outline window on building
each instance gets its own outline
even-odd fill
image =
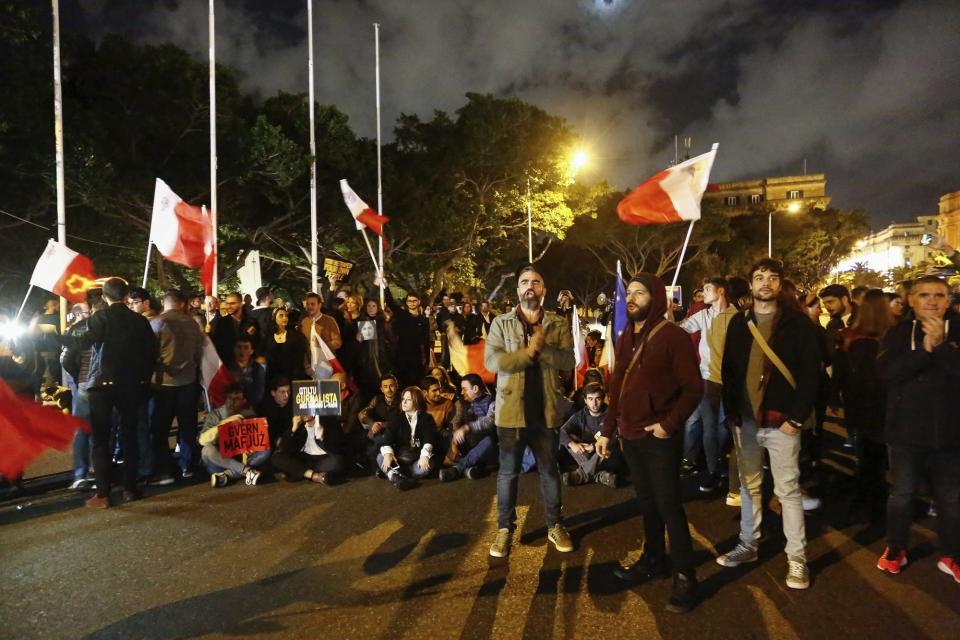
[[[803,192],[800,190],[790,190],[787,197],[789,199],[799,199],[803,198]]]
[[[728,196],[725,198],[725,202],[726,206],[736,206],[738,200],[737,196]]]
[[[750,203],[753,204],[760,204],[762,201],[762,195],[760,194],[751,194],[750,197]]]

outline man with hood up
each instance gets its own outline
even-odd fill
[[[645,538],[643,554],[637,562],[627,568],[617,568],[614,573],[623,580],[636,584],[652,578],[669,577],[666,562],[664,527],[670,536],[673,587],[667,610],[683,614],[696,606],[699,598],[693,563],[692,543],[681,499],[680,475],[685,423],[700,402],[703,387],[693,346],[686,332],[665,319],[667,304],[664,282],[652,274],[638,273],[631,278],[626,291],[627,311],[630,322],[615,346],[616,366],[611,380],[609,408],[597,442],[596,450],[602,457],[609,457],[611,436],[618,433],[643,517]]]

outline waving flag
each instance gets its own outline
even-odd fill
[[[700,204],[702,196],[707,187],[709,176],[715,157],[718,146],[715,142],[711,151],[683,162],[658,173],[638,186],[619,203],[617,209],[618,215],[623,222],[634,225],[641,225],[680,222],[700,219],[701,215]]]
[[[192,268],[201,268],[214,253],[212,220],[203,209],[185,203],[166,183],[157,177],[156,181],[150,235],[150,240],[162,255],[170,261]]]
[[[330,379],[334,373],[344,373],[345,370],[329,347],[316,330],[316,324],[311,322],[310,352],[311,358],[311,370],[316,380],[323,380]]]
[[[206,391],[210,409],[218,408],[224,404],[226,397],[226,388],[235,382],[233,376],[222,362],[213,343],[208,336],[204,336],[204,342],[200,370],[201,385]]]
[[[54,293],[74,303],[85,302],[87,290],[96,286],[94,268],[89,258],[70,249],[57,241],[50,239],[33,272],[30,281],[31,285]]]
[[[383,231],[383,225],[389,221],[388,217],[381,215],[372,209],[363,201],[358,196],[350,187],[346,179],[341,179],[340,184],[345,203],[354,219],[358,230],[368,228],[378,235],[383,241],[385,248],[388,243]]]
[[[620,260],[617,263],[617,275],[615,283],[615,292],[614,309],[612,331],[611,335],[614,340],[618,339],[628,324],[628,319],[626,305],[626,295]]]
[[[486,384],[493,384],[496,380],[496,375],[485,368],[484,363],[485,338],[474,344],[465,345],[451,322],[447,326],[448,347],[451,365],[461,377],[469,373],[477,373]]]
[[[612,322],[607,324],[606,333],[606,337],[598,365],[603,372],[607,386],[609,386],[609,382],[615,367],[615,339]]]
[[[575,388],[579,388],[583,386],[586,371],[588,370],[590,364],[586,346],[582,333],[576,305],[574,305],[572,312],[572,336],[574,348],[575,364]]]

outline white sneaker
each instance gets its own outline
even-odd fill
[[[245,472],[245,479],[246,485],[251,486],[255,486],[260,478],[261,474],[260,472],[256,470],[251,468]]]
[[[791,588],[796,589],[806,589],[810,586],[809,573],[807,565],[805,561],[795,560],[788,560],[788,572],[786,578],[786,585]]]
[[[802,506],[804,511],[812,511],[820,508],[822,503],[821,499],[813,496],[806,495],[802,495]]]
[[[716,558],[716,562],[722,566],[729,567],[736,567],[744,563],[755,562],[758,558],[758,553],[757,549],[748,546],[739,541],[735,548],[729,552]]]
[[[736,507],[741,507],[742,501],[741,494],[738,492],[735,493],[731,492],[726,495],[725,502],[727,506]]]

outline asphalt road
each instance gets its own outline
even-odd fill
[[[495,477],[442,484],[435,480],[402,495],[382,480],[358,477],[338,487],[274,482],[255,487],[233,485],[216,491],[203,484],[148,491],[146,500],[102,512],[82,508],[82,497],[64,489],[0,504],[0,638],[345,638],[383,639],[406,638],[820,638],[960,638],[960,586],[936,569],[935,518],[921,516],[915,524],[910,566],[896,578],[880,572],[873,565],[883,546],[883,530],[863,524],[843,524],[840,505],[831,502],[807,519],[808,553],[813,583],[807,592],[785,587],[786,560],[777,516],[767,515],[760,562],[736,569],[722,569],[712,559],[734,545],[739,511],[724,505],[721,497],[703,498],[689,481],[687,506],[705,600],[694,612],[680,617],[665,611],[669,580],[626,589],[611,573],[617,562],[636,558],[640,531],[629,488],[579,487],[564,491],[565,515],[578,549],[563,555],[547,545],[536,474],[521,478],[520,526],[512,555],[504,561],[490,558],[487,552],[495,527]],[[824,483],[838,489],[835,472]],[[842,452],[827,457],[842,462]],[[843,466],[832,460],[824,469]]]

